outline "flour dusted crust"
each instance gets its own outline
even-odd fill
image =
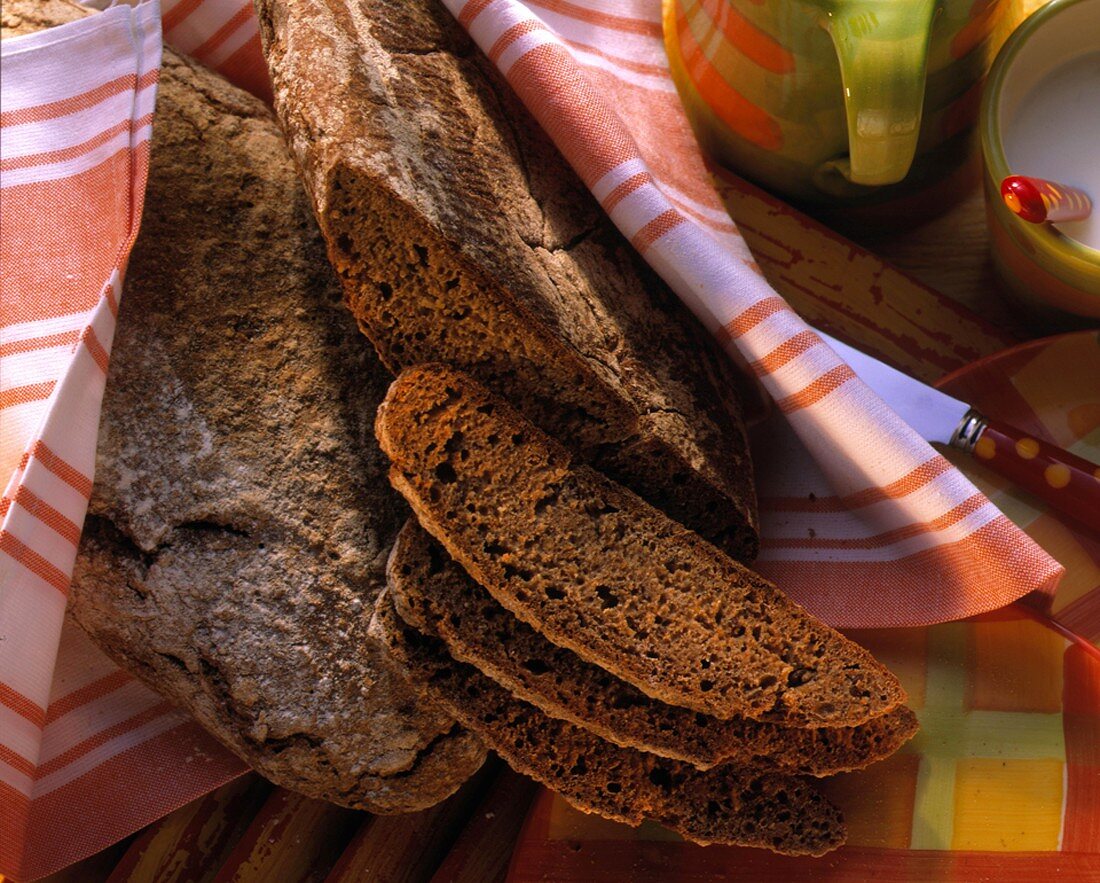
[[[141,234],[130,261],[102,419],[95,485],[72,590],[72,615],[111,656],[197,720],[262,774],[292,790],[381,813],[414,810],[442,800],[481,764],[486,750],[449,716],[419,699],[378,641],[365,633],[390,545],[408,510],[385,483],[383,461],[370,426],[389,377],[347,313],[278,128],[263,104],[167,49],[160,81],[151,170]],[[5,23],[18,10],[5,2]]]
[[[510,400],[520,402],[534,421],[596,466],[742,560],[753,558],[758,545],[751,467],[733,371],[713,341],[618,232],[488,60],[481,55],[438,0],[259,0],[261,32],[273,78],[276,106],[354,315],[391,370],[434,359],[462,367]]]

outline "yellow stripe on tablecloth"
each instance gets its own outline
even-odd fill
[[[924,850],[941,850],[950,849],[954,830],[956,759],[951,757],[928,755],[921,758],[917,776],[910,848]]]
[[[963,710],[966,692],[968,623],[950,623],[929,629],[924,708],[918,714],[921,730],[909,749],[923,754],[917,775],[910,847],[914,849],[949,849],[953,836],[956,751],[951,750],[957,743],[956,731],[950,717],[953,712],[956,720]]]
[[[905,750],[922,755],[916,781],[910,849],[1056,849],[1062,822],[1062,768],[1066,757],[1062,713],[974,710],[967,709],[967,681],[973,675],[968,664],[968,649],[974,624],[952,623],[929,629],[925,706],[917,712],[922,730]],[[1026,817],[1034,829],[1032,833],[1017,831],[1013,819]],[[998,623],[985,623],[982,628],[996,628]],[[1006,740],[1003,734],[1011,732],[1014,738]],[[1026,642],[1021,643],[1021,652],[1026,652]]]
[[[1064,764],[1055,760],[1008,761],[992,759],[972,758],[959,763],[956,777],[955,834],[950,844],[952,849],[986,851],[1053,851],[1058,850],[1063,820]]]

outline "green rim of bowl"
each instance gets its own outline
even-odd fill
[[[1082,2],[1095,2],[1095,0],[1054,0],[1033,13],[1013,31],[1000,50],[993,64],[982,98],[980,113],[981,138],[987,173],[997,185],[1010,173],[1000,139],[999,114],[999,98],[1005,77],[1016,55],[1032,34],[1062,12]],[[1028,229],[1021,229],[1021,235],[1035,241],[1045,251],[1059,250],[1074,259],[1084,262],[1087,268],[1095,268],[1100,258],[1100,251],[1055,231],[1047,224],[1030,224]]]

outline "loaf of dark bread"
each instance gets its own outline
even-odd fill
[[[509,400],[521,402],[530,419],[580,452],[584,459],[742,560],[752,559],[758,546],[752,474],[733,370],[715,344],[617,230],[488,60],[484,58],[438,0],[258,0],[262,39],[273,78],[276,108],[300,168],[351,309],[391,370],[430,360],[462,367]]]
[[[555,645],[504,609],[460,568],[412,519],[397,537],[387,570],[388,587],[401,618],[421,632],[442,639],[452,657],[471,664],[506,689],[550,716],[565,719],[617,744],[692,763],[703,770],[727,761],[819,776],[861,768],[894,752],[917,732],[916,716],[903,705],[858,727],[790,728],[738,717],[725,721],[658,701],[564,648]]]
[[[409,512],[385,481],[385,462],[371,434],[372,419],[390,378],[341,303],[341,294],[279,130],[265,106],[206,70],[166,49],[161,74],[144,219],[127,275],[103,412],[95,486],[72,588],[71,614],[114,659],[197,720],[262,774],[289,789],[382,813],[417,809],[445,798],[482,762],[485,749],[437,708],[423,704],[367,627],[392,540]],[[4,4],[6,17],[23,4]]]
[[[630,683],[653,698],[725,719],[738,715],[798,726],[858,726],[897,707],[905,698],[897,679],[860,647],[807,614],[772,585],[616,483],[575,460],[567,450],[470,377],[443,365],[424,365],[405,370],[392,385],[378,414],[376,434],[391,462],[390,480],[411,505],[422,526],[503,606],[552,641]]]
[[[704,772],[684,763],[613,745],[574,725],[544,715],[533,706],[519,700],[471,666],[451,659],[442,643],[402,623],[386,593],[377,605],[371,631],[384,637],[411,677],[465,726],[474,731],[514,769],[545,784],[580,809],[636,826],[646,819],[655,820],[699,844],[719,843],[761,847],[790,855],[820,855],[842,844],[846,834],[840,812],[804,780],[780,773],[726,764]]]

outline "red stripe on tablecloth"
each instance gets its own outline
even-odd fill
[[[273,90],[268,69],[262,54],[260,34],[255,33],[223,62],[217,66],[219,72],[237,86],[244,89],[269,104],[273,104]]]
[[[0,681],[0,704],[19,715],[40,728],[44,726],[47,713],[42,707],[19,692]]]
[[[775,404],[784,413],[789,413],[812,406],[837,390],[851,380],[856,379],[856,375],[848,365],[842,364],[831,369],[797,392],[776,400]]]
[[[167,36],[169,32],[179,25],[197,9],[202,5],[205,0],[182,0],[164,15],[162,21],[162,25],[163,33]]]
[[[34,154],[24,155],[0,160],[0,171],[10,171],[63,162],[88,154],[110,141],[122,132],[135,131],[152,122],[152,113],[135,120],[122,121],[80,144],[65,148]],[[130,150],[130,144],[120,147],[120,151]]]
[[[39,766],[34,774],[36,781],[55,773],[109,741],[134,730],[166,714],[174,713],[174,708],[169,702],[160,702],[152,707],[112,726],[72,746],[66,751]]]
[[[105,676],[95,680],[51,703],[46,711],[45,722],[50,723],[76,709],[111,693],[132,682],[134,678],[126,672],[120,669]]]
[[[895,481],[881,487],[872,487],[845,497],[827,496],[810,498],[796,497],[764,497],[759,500],[760,511],[819,513],[844,512],[890,500],[899,499],[925,486],[938,477],[954,469],[948,460],[937,454]]]
[[[33,778],[35,771],[35,767],[34,763],[17,752],[0,742],[0,761],[25,776]]]
[[[79,340],[80,332],[73,330],[71,331],[7,342],[0,345],[0,358],[45,349],[69,345],[75,345]]]
[[[507,76],[509,82],[589,188],[607,173],[629,160],[638,158],[637,148],[629,134],[609,116],[594,113],[592,109],[603,107],[602,96],[581,72],[566,48],[557,43],[542,43],[521,56],[511,67]]]
[[[81,530],[80,526],[65,516],[55,508],[34,494],[24,486],[20,486],[16,492],[14,500],[22,509],[52,529],[75,546],[78,542]]]
[[[54,119],[89,109],[107,98],[126,91],[142,89],[156,82],[159,71],[150,71],[136,79],[132,74],[124,75],[78,95],[45,104],[8,111],[0,111],[0,127],[4,127]]]
[[[0,780],[0,865],[13,875],[19,876],[24,852],[24,835],[30,804],[29,797]]]
[[[69,577],[45,558],[5,530],[0,530],[0,553],[4,553],[20,565],[52,586],[64,595],[67,595],[70,581]]]
[[[1017,598],[1025,588],[1033,587],[1038,574],[1043,580],[1037,591],[1050,592],[1054,580],[1060,575],[1051,562],[1040,559],[1041,550],[1007,561],[995,551],[1007,549],[1020,532],[1007,518],[1001,515],[957,542],[946,542],[894,560],[828,561],[827,565],[837,583],[846,587],[844,594],[823,598],[812,594],[812,588],[820,579],[822,561],[758,560],[754,567],[768,579],[784,587],[793,598],[817,616],[840,628],[890,627],[934,624],[1001,607]],[[938,580],[939,605],[930,620],[925,605],[910,603],[911,598],[925,597],[928,580]],[[895,602],[886,609],[879,605],[878,614],[889,619],[868,623],[859,613],[879,601],[886,586]]]
[[[786,303],[780,296],[769,296],[757,302],[729,321],[715,333],[720,344],[724,345],[741,336],[771,316],[789,309]]]
[[[251,3],[246,3],[225,23],[201,44],[190,53],[199,60],[203,60],[229,39],[237,29],[247,24],[254,19],[255,13]]]
[[[674,229],[687,222],[683,215],[675,209],[668,209],[644,225],[630,240],[633,247],[640,253],[644,255],[651,245]]]
[[[109,364],[109,355],[99,341],[96,335],[93,327],[89,325],[85,329],[81,337],[82,342],[88,350],[89,354],[105,375],[108,372]]]
[[[487,54],[490,60],[495,64],[499,64],[500,56],[515,42],[527,34],[539,31],[550,32],[541,21],[528,19],[518,22],[505,30],[493,44]]]
[[[842,550],[883,548],[916,536],[941,531],[963,520],[986,505],[989,501],[980,493],[976,493],[939,517],[927,522],[913,523],[869,537],[855,538],[839,538],[807,537],[762,539],[761,548],[776,549],[833,549]]]
[[[624,198],[652,181],[652,177],[647,170],[634,175],[617,185],[605,198],[601,204],[606,212],[610,213],[619,202]]]
[[[472,0],[461,9],[457,18],[459,22],[464,28],[468,28],[470,24],[481,12],[496,0]]]
[[[808,330],[800,333],[790,338],[760,359],[750,363],[750,369],[758,376],[774,372],[783,366],[822,342],[819,336]]]
[[[125,750],[62,786],[36,798],[29,809],[29,839],[22,851],[20,878],[38,878],[83,858],[162,817],[205,792],[214,789],[247,771],[247,766],[190,720]],[[162,771],[162,775],[135,780],[131,773],[133,769]]]
[[[50,380],[11,388],[0,391],[0,410],[36,401],[41,401],[49,398],[56,385],[56,381]]]
[[[574,40],[562,38],[564,43],[579,51],[595,55],[608,61],[614,65],[628,71],[654,76],[667,77],[669,72],[667,66],[636,61],[604,51],[594,46]],[[585,63],[578,59],[578,63]]]
[[[85,497],[90,498],[92,490],[92,480],[56,454],[43,441],[37,441],[32,449],[31,456],[41,463],[44,467]]]
[[[132,222],[140,208],[140,192],[119,191],[117,183],[140,173],[148,154],[148,142],[143,142],[134,150],[121,149],[101,163],[68,177],[7,187],[0,205],[5,230],[21,230],[21,237],[0,236],[0,265],[3,269],[3,294],[0,298],[0,325],[6,326],[72,316],[75,324],[83,325],[82,316],[97,305],[103,294],[102,284],[108,281],[128,247]],[[101,247],[74,249],[70,231],[79,229],[84,240],[98,242]],[[89,285],[89,280],[97,280],[101,284]]]
[[[109,282],[105,287],[103,296],[107,301],[108,307],[113,317],[117,319],[119,311],[119,304],[115,293],[113,284]]]
[[[595,10],[564,0],[527,0],[527,5],[548,10],[576,20],[625,33],[630,33],[659,38],[662,36],[662,28],[659,22],[638,19]]]

